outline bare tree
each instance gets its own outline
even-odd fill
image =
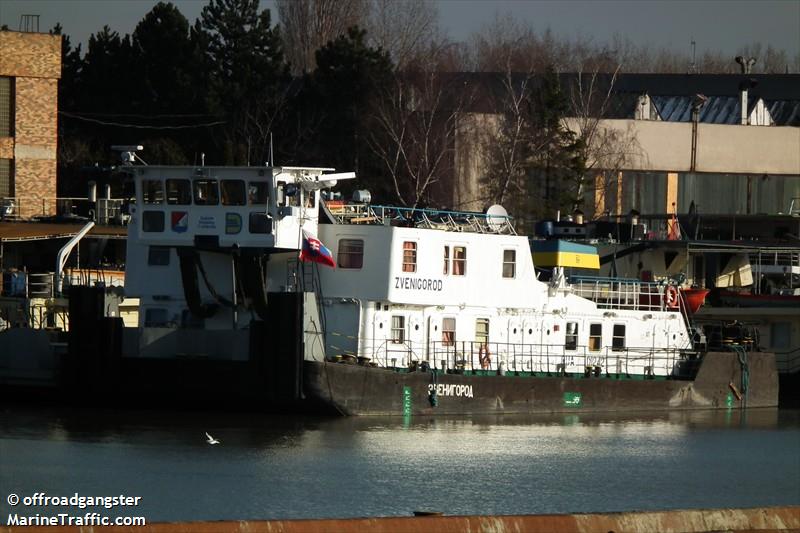
[[[469,97],[459,76],[431,71],[398,72],[388,94],[384,95],[375,110],[376,130],[370,134],[369,141],[372,150],[384,163],[393,193],[402,205],[412,207],[429,204],[437,200],[432,193],[435,187],[453,176],[455,151],[454,140],[458,124],[459,115],[467,104]]]
[[[285,50],[292,67],[293,75],[308,72],[315,68],[315,52],[328,42],[343,34],[352,26],[362,26],[369,9],[369,0],[276,0],[278,14],[281,22]]]
[[[429,44],[439,39],[438,12],[436,5],[430,0],[373,0],[367,24],[368,37],[372,45],[390,53],[392,59],[399,69],[403,69],[415,58],[428,48]]]

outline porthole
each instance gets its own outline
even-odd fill
[[[383,323],[379,323],[379,329],[382,329],[383,325]]]
[[[513,330],[513,334],[516,334],[517,332],[517,328],[514,328]]]
[[[550,335],[550,329],[547,329],[546,334],[549,335]]]
[[[415,331],[419,330],[419,325],[415,325],[414,327]]]
[[[531,335],[532,333],[532,329],[529,328],[528,330],[528,334]],[[548,333],[549,335],[549,330]]]

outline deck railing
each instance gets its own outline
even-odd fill
[[[681,296],[679,291],[675,289],[672,297],[675,298],[674,303],[668,301],[667,294],[670,290],[667,285],[653,282],[645,282],[633,279],[598,277],[571,277],[569,281],[575,295],[594,301],[600,309],[624,309],[654,311],[673,311],[678,310]]]
[[[80,197],[0,197],[0,220],[23,220],[39,217],[64,216],[81,216],[93,219],[101,225],[117,224],[121,225],[127,223],[127,217],[123,215],[123,209],[124,199],[114,199],[98,198],[95,203],[86,198]]]
[[[338,223],[345,224],[402,225],[440,230],[482,233],[516,234],[511,217],[506,215],[497,215],[485,213],[467,212],[362,204],[346,204],[332,201],[328,201],[326,206]]]
[[[572,350],[565,346],[539,344],[465,341],[417,343],[407,341],[400,343],[381,341],[375,345],[371,355],[360,354],[362,358],[381,367],[392,368],[414,368],[423,365],[432,369],[448,372],[523,373],[557,375],[575,374],[594,375],[607,374],[620,375],[690,377],[691,369],[682,363],[697,357],[697,352],[673,348],[633,347],[604,347],[597,349],[579,345]],[[346,354],[354,358],[356,354]]]

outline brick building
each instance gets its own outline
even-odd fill
[[[38,33],[0,31],[0,214],[12,213],[21,217],[28,217],[38,214],[52,214],[55,208],[56,186],[57,123],[57,89],[61,71],[61,37]]]

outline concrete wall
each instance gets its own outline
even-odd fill
[[[698,124],[696,164],[695,172],[742,174],[800,175],[800,128],[709,124]],[[630,148],[628,160],[622,167],[627,170],[686,172],[691,171],[692,139],[692,123],[625,120],[604,120],[600,126],[618,132],[621,137],[632,133],[636,143]],[[577,120],[567,119],[568,127],[578,130]]]
[[[0,138],[0,158],[13,159],[14,175],[14,195],[20,208],[20,215],[25,217],[54,211],[56,190],[57,116],[58,109],[57,94],[58,80],[61,74],[61,37],[46,34],[0,31],[0,76],[13,78],[14,88],[14,138]]]

